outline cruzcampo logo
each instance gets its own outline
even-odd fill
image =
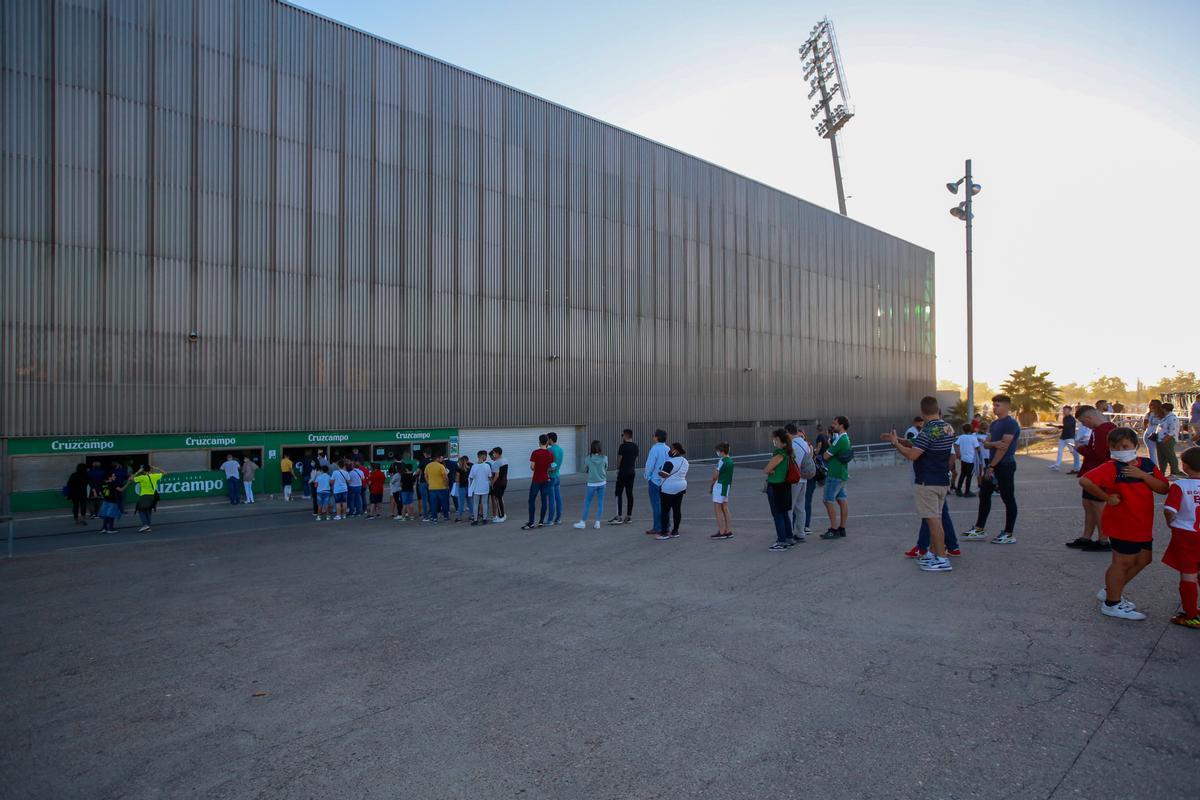
[[[169,473],[165,474],[158,484],[157,489],[160,495],[168,496],[199,495],[217,493],[223,491],[225,487],[225,481],[223,475],[220,471],[198,471],[194,472]]]

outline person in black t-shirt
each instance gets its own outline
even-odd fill
[[[618,474],[615,486],[615,491],[617,502],[617,514],[607,523],[611,525],[630,523],[631,519],[633,506],[633,486],[636,475],[636,463],[639,453],[638,445],[633,441],[633,430],[625,429],[622,435],[622,442],[617,449],[618,465]],[[626,499],[624,516],[622,516],[622,500],[623,494]]]
[[[1069,450],[1074,458],[1074,464],[1072,470],[1069,474],[1077,474],[1080,466],[1080,456],[1075,445],[1075,439],[1077,431],[1077,423],[1070,405],[1062,406],[1062,422],[1056,461],[1048,468],[1055,471],[1060,470],[1064,449]]]

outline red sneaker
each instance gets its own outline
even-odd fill
[[[648,530],[644,532],[646,535],[655,536],[659,535],[661,532],[657,530]]]
[[[962,555],[961,549],[955,549],[947,548],[946,552],[947,556],[958,557]]]
[[[904,552],[904,556],[908,558],[919,558],[925,555],[927,551],[914,546],[914,547],[905,553]]]

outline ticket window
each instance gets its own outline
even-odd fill
[[[374,444],[371,449],[372,461],[379,463],[385,469],[393,463],[410,461],[413,457],[412,445],[393,443]]]
[[[221,470],[228,454],[232,455],[239,464],[243,463],[244,458],[249,457],[257,466],[261,467],[263,462],[262,456],[263,452],[261,448],[231,448],[211,451],[209,455],[209,468],[213,470]]]
[[[69,455],[23,456],[13,457],[10,462],[12,471],[11,491],[18,492],[60,490],[79,463],[84,463],[89,470],[98,462],[107,475],[118,464],[125,466],[129,474],[148,461],[148,453],[125,454],[103,453],[74,453]]]
[[[365,463],[370,459],[371,446],[368,442],[358,444],[348,444],[336,446],[330,448],[330,455],[331,463],[335,463],[340,460],[345,459]]]
[[[425,442],[418,445],[414,445],[415,456],[418,456],[422,453],[430,457],[436,457],[437,455],[448,456],[449,452],[449,443],[444,441],[439,441],[435,442]]]

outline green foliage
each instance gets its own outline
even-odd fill
[[[942,378],[938,380],[937,387],[937,391],[955,391],[962,395],[963,391],[962,385],[950,380]]]
[[[1057,410],[1061,404],[1062,397],[1058,388],[1050,379],[1048,372],[1038,372],[1036,365],[1030,365],[1018,370],[1014,370],[1001,386],[1001,390],[1010,396],[1014,406],[1020,413],[1032,413]]]
[[[976,404],[971,414],[968,414],[966,398],[962,396],[958,401],[949,411],[945,419],[957,428],[969,420],[974,414],[980,412],[980,406]]]
[[[1072,382],[1060,386],[1059,389],[1064,404],[1074,405],[1088,402],[1091,396],[1090,392],[1087,386]]]
[[[1101,376],[1088,385],[1089,398],[1087,398],[1089,402],[1104,399],[1112,403],[1124,403],[1130,401],[1130,392],[1124,380],[1115,376]]]
[[[1195,372],[1180,370],[1173,376],[1164,378],[1147,388],[1150,397],[1156,397],[1165,393],[1195,391],[1200,390],[1200,383]]]

